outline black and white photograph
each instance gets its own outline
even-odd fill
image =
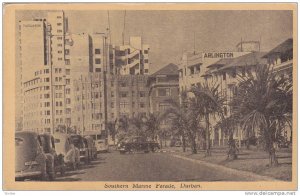
[[[256,9],[225,10],[182,9],[158,10],[125,9],[71,9],[65,5],[60,9],[16,9],[14,17],[14,34],[9,35],[15,40],[14,50],[15,70],[15,92],[14,130],[10,130],[14,135],[14,179],[15,183],[60,182],[103,182],[103,189],[135,189],[144,190],[156,188],[167,189],[197,190],[202,188],[201,182],[258,182],[277,182],[290,183],[296,179],[295,152],[296,138],[294,89],[295,81],[295,41],[294,10],[280,9],[269,10]],[[180,183],[173,186],[172,182]]]

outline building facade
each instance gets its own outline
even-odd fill
[[[140,37],[130,37],[129,44],[127,45],[116,46],[115,49],[116,63],[115,61],[116,66],[118,69],[118,73],[122,75],[149,75],[149,52],[150,48],[149,45],[143,44],[142,42],[142,38]]]
[[[113,122],[125,116],[129,118],[135,117],[139,115],[147,115],[149,112],[149,100],[148,93],[149,89],[147,85],[148,76],[140,75],[115,75],[108,73],[89,73],[79,79],[74,79],[74,95],[75,97],[73,107],[73,121],[74,128],[79,134],[88,131],[100,131],[105,130],[108,122]]]

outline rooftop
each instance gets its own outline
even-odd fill
[[[171,63],[167,65],[162,68],[151,75],[151,77],[156,77],[158,75],[176,75],[180,74],[178,72],[178,66],[172,63]]]
[[[247,66],[260,65],[267,64],[267,60],[262,57],[267,54],[265,53],[267,52],[251,52],[253,53],[246,54],[242,56],[232,59],[232,61],[225,65],[221,68],[218,70],[223,70],[234,67],[240,67]]]
[[[278,55],[278,53],[281,54],[286,53],[288,51],[292,51],[293,49],[293,40],[294,39],[290,38],[286,40],[277,46],[269,52],[262,57],[267,58],[269,56],[277,53]]]

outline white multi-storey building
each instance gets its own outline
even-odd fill
[[[140,37],[130,37],[129,45],[115,46],[116,65],[119,74],[124,75],[148,75],[149,73],[149,45],[143,44],[142,42],[142,38]]]

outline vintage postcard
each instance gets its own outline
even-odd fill
[[[79,3],[59,4],[35,3],[20,4],[4,3],[3,47],[4,61],[3,69],[4,97],[3,112],[3,183],[4,190],[282,190],[297,190],[297,19],[297,3],[192,3],[188,4],[180,3]]]

